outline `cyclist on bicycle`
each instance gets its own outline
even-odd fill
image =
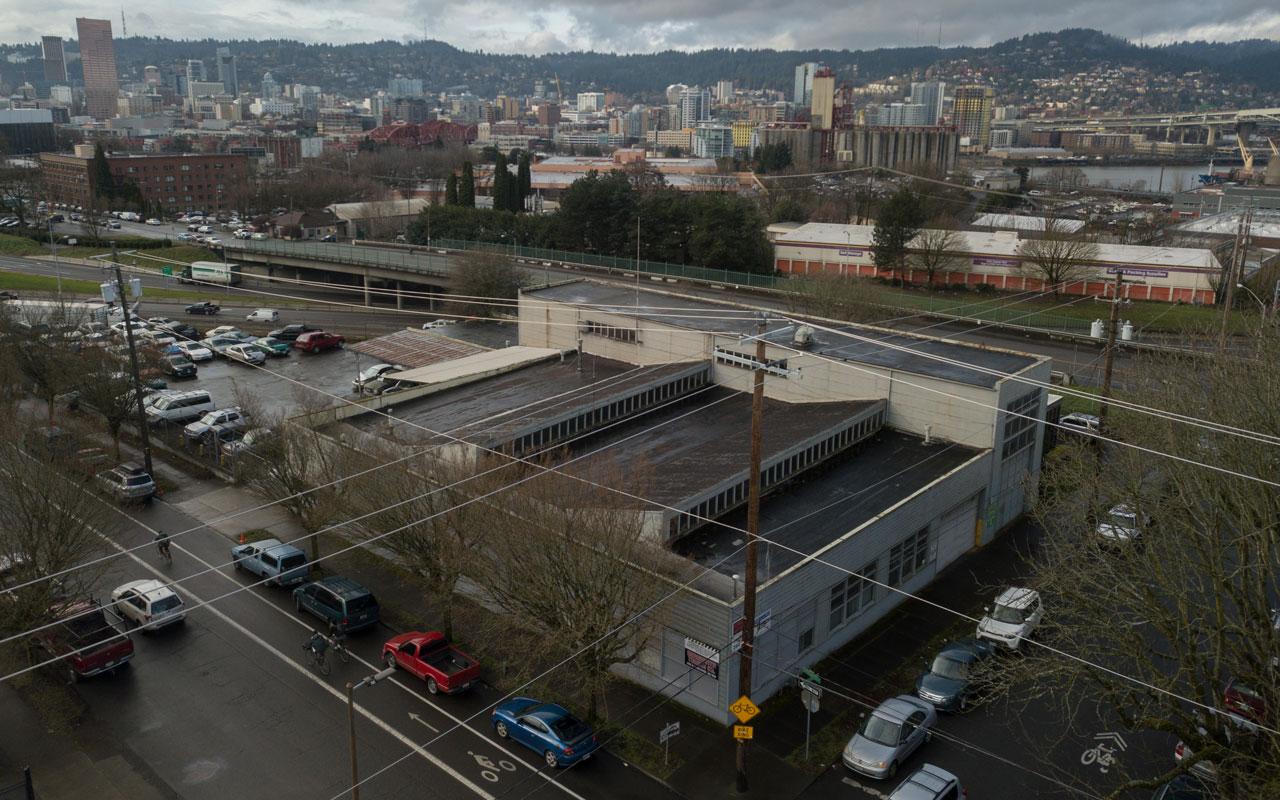
[[[305,647],[315,654],[316,659],[322,664],[325,659],[325,654],[329,644],[329,639],[318,631],[313,629],[313,633],[306,644]]]
[[[335,621],[330,621],[328,628],[328,640],[335,653],[345,657],[346,646],[345,644],[346,632]]]
[[[162,531],[157,531],[155,535],[155,540],[159,554],[166,559],[171,559],[171,541],[170,536]]]

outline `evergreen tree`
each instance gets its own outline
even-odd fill
[[[465,207],[475,208],[475,184],[473,166],[470,161],[466,161],[463,165],[462,172],[458,189],[458,204]]]
[[[96,142],[92,167],[94,191],[99,198],[109,198],[115,194],[114,180],[109,167],[101,142]]]
[[[920,199],[909,187],[903,186],[881,208],[873,233],[873,253],[875,265],[880,269],[889,269],[892,275],[903,267],[907,253],[908,245],[917,234],[925,221],[925,213]]]
[[[525,207],[525,199],[532,194],[531,181],[531,155],[527,152],[521,152],[518,167],[518,175],[517,180],[519,192],[519,202],[518,207],[513,210],[522,211]]]
[[[495,151],[493,179],[491,189],[494,210],[509,210],[510,188],[511,177],[507,168],[507,157],[500,152]]]
[[[445,206],[459,206],[458,179],[457,174],[451,172],[448,177],[446,183]]]

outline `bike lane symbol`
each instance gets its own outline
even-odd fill
[[[468,751],[468,755],[472,756],[481,768],[480,776],[485,780],[495,784],[500,778],[500,771],[515,772],[517,768],[513,762],[501,758],[497,763],[485,756]]]

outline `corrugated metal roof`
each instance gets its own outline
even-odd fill
[[[395,380],[426,384],[443,383],[464,378],[476,378],[507,371],[523,366],[556,357],[561,353],[558,349],[515,346],[480,352],[404,371],[395,375]]]
[[[487,352],[488,348],[448,337],[438,333],[410,328],[351,345],[350,349],[372,357],[384,363],[394,364],[413,369]]]

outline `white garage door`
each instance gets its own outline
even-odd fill
[[[973,546],[975,525],[977,516],[977,497],[975,496],[957,506],[943,516],[937,526],[937,569],[940,570]]]

